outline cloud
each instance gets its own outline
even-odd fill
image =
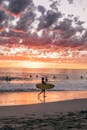
[[[20,20],[17,25],[16,28],[16,29],[20,30],[24,30],[27,31],[28,27],[31,25],[34,20],[35,14],[31,11],[30,13],[30,11],[26,13],[20,18]]]
[[[4,11],[0,11],[0,24],[4,19],[5,21],[5,15]]]
[[[34,6],[32,1],[30,0],[26,0],[22,1],[18,0],[10,0],[6,1],[5,0],[1,1],[1,3],[0,10],[1,8],[0,15],[0,21],[4,23],[2,24],[0,24],[0,28],[2,28],[4,26],[9,29],[9,32],[6,33],[8,33],[8,34],[5,34],[6,32],[2,32],[1,34],[5,35],[9,36],[8,35],[10,31],[11,30],[13,29],[16,30],[18,29],[18,31],[27,31],[29,26],[30,26],[30,25],[34,20],[34,16],[35,16],[33,12],[34,12],[34,8],[33,8]],[[4,1],[5,2],[10,2],[8,8],[3,6]],[[5,31],[5,30],[6,29],[2,30]]]
[[[51,10],[50,9],[47,13],[45,20],[46,24],[45,23],[45,27],[48,27],[55,23],[57,19],[61,17],[61,13],[59,12],[54,12]]]
[[[54,43],[59,46],[69,47],[74,48],[72,47],[77,47],[78,49],[78,47],[82,48],[82,46],[84,46],[86,41],[86,40],[85,41],[85,42],[81,42],[84,41],[84,40],[82,40],[86,38],[84,38],[83,37],[83,31],[84,33],[85,29],[82,25],[83,25],[83,21],[82,23],[78,18],[75,23],[74,19],[71,17],[67,18],[69,17],[65,18],[61,21],[59,22],[58,23],[55,27],[54,30],[60,30],[60,32],[63,32],[58,34],[60,35],[56,34],[55,34],[53,39],[55,39],[55,42]],[[74,23],[74,27],[73,25]],[[85,37],[85,33],[84,36]],[[81,23],[78,23],[79,22]]]
[[[75,16],[74,19],[73,19],[76,24],[81,25],[85,23],[85,22],[78,19],[80,18]]]
[[[8,10],[14,13],[15,14],[17,14],[21,12],[21,11],[25,11],[24,10],[28,5],[29,4],[33,1],[29,0],[23,0],[25,1],[19,0],[9,0],[10,4],[8,8]]]
[[[81,19],[77,16],[75,16],[72,14],[67,15],[62,13],[63,12],[59,10],[59,2],[57,1],[51,1],[50,8],[48,9],[41,5],[35,6],[32,0],[8,0],[10,2],[8,7],[3,6],[2,10],[0,12],[0,22],[1,20],[0,27],[2,30],[0,36],[4,37],[8,37],[10,39],[6,40],[4,39],[0,40],[0,45],[1,43],[8,44],[9,47],[12,43],[15,44],[19,44],[17,40],[16,42],[16,38],[23,38],[24,43],[21,43],[28,47],[31,43],[32,46],[37,46],[43,48],[43,46],[46,47],[48,46],[50,48],[53,46],[51,45],[55,46],[55,48],[59,47],[61,48],[65,47],[66,48],[71,47],[73,50],[73,48],[82,49],[87,47],[87,31],[85,27],[83,26],[85,22],[80,20]],[[73,0],[67,0],[70,2],[68,3],[73,3]],[[0,4],[2,5],[2,3],[6,0],[2,0]],[[15,20],[19,19],[15,22],[17,23],[14,23]],[[2,24],[3,20],[5,22]]]
[[[8,21],[12,19],[12,17],[8,15],[5,11],[6,10],[1,10],[0,13],[0,29],[6,30],[5,29],[5,27],[8,26]]]
[[[68,4],[73,4],[73,1],[75,0],[66,0],[70,3]]]
[[[60,0],[53,0],[50,6],[53,10],[58,11],[58,7],[60,4]]]
[[[5,13],[3,12],[5,11],[0,11],[0,32],[2,28],[3,30],[4,26],[5,21],[4,21],[6,17]]]
[[[86,29],[83,35],[82,34],[82,39],[81,39],[83,43],[85,42],[87,46],[87,31]]]
[[[51,10],[48,10],[46,14],[47,15],[43,15],[38,19],[40,20],[39,27],[41,29],[48,28],[54,24],[55,24],[56,21],[62,16],[61,12],[55,12]]]
[[[46,11],[44,7],[40,5],[38,7],[38,11],[40,11],[43,15],[45,11]]]
[[[55,29],[59,29],[60,30],[65,31],[70,29],[72,24],[72,20],[67,18],[64,18],[63,21],[60,21],[58,26],[55,27]]]

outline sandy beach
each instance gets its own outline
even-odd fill
[[[65,130],[69,129],[74,130],[86,130],[87,128],[87,99],[74,99],[76,100],[61,101],[57,102],[45,103],[30,105],[12,106],[4,106],[0,107],[0,130],[20,130],[56,130]]]

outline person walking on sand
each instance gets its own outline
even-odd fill
[[[38,96],[42,93],[44,93],[44,98],[45,96],[45,88],[42,88],[40,94],[39,92]],[[41,80],[42,80],[42,84],[45,84],[44,77],[42,77]]]

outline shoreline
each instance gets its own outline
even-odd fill
[[[26,116],[30,114],[32,115],[34,113],[37,115],[41,115],[41,114],[43,115],[44,113],[47,114],[45,113],[50,114],[55,114],[56,112],[59,113],[63,112],[64,113],[68,112],[83,111],[81,110],[86,111],[87,109],[87,97],[85,100],[85,98],[83,99],[77,99],[62,101],[53,102],[43,103],[38,104],[22,105],[6,106],[0,106],[0,117],[2,117],[15,116],[13,117],[17,116],[15,117],[20,116]]]
[[[14,90],[0,90],[0,93],[9,93],[14,92],[12,93],[19,92],[40,92],[42,90],[40,89],[36,90],[38,89],[24,89],[26,90],[22,89],[16,89]],[[69,91],[67,92],[71,91],[74,92],[75,91],[79,92],[77,91],[87,91],[87,90],[64,90],[60,89],[62,90],[46,90],[46,92],[59,92],[66,91],[64,92]]]

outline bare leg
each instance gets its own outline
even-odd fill
[[[44,92],[42,91],[37,95],[39,95]]]
[[[44,92],[44,97],[46,97],[45,94],[45,89]]]

